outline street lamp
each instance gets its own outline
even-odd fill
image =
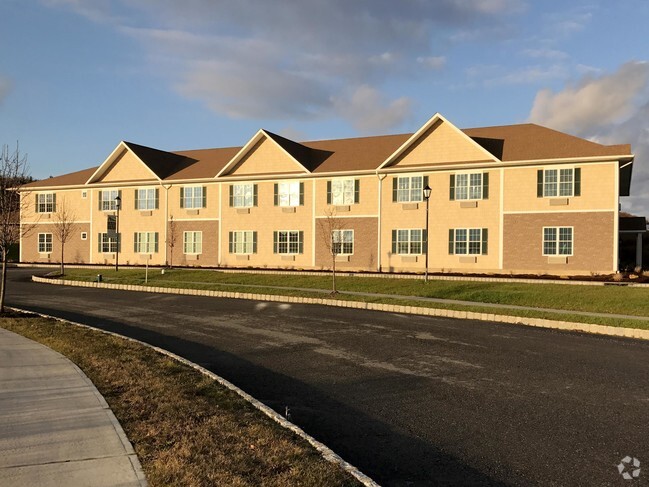
[[[423,195],[426,201],[426,225],[425,258],[425,282],[428,283],[428,260],[429,248],[428,244],[429,216],[429,199],[431,195],[431,189],[427,184],[423,191]]]
[[[120,242],[119,241],[119,213],[121,205],[121,198],[118,193],[115,199],[116,213],[116,254],[115,271],[118,272],[119,249]]]

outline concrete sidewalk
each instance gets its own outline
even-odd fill
[[[62,355],[29,339],[0,328],[0,486],[67,486],[147,486],[146,479],[131,445],[108,405],[92,383],[78,367]]]

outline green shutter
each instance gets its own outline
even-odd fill
[[[485,200],[489,198],[489,174],[490,173],[486,172],[482,174],[482,199],[486,199]]]
[[[304,182],[300,182],[299,185],[299,205],[304,205]]]
[[[184,187],[181,187],[180,190],[180,208],[183,209],[184,207]]]
[[[422,190],[428,186],[429,182],[429,178],[426,174],[423,178]],[[423,200],[423,197],[422,198]]]
[[[258,206],[258,186],[257,184],[253,184],[253,206]]]
[[[207,208],[207,188],[208,187],[204,186],[202,188],[202,208]]]
[[[537,197],[543,197],[543,187],[544,183],[543,176],[543,170],[539,169],[537,172]]]
[[[451,173],[450,178],[449,197],[451,201],[455,200],[455,175]]]
[[[357,204],[360,202],[360,180],[355,178],[354,183],[354,203]]]
[[[299,231],[298,238],[298,243],[299,251],[298,249],[299,254],[303,254],[304,237],[304,233],[303,231]]]
[[[158,232],[155,232],[154,235],[154,252],[157,253],[159,252],[159,236]]]
[[[454,253],[454,238],[455,232],[454,234],[454,229],[449,229],[449,238],[448,253],[451,255],[455,254]]]
[[[397,252],[397,230],[392,230],[392,254],[396,254]]]
[[[273,251],[274,253],[278,253],[278,233],[279,232],[275,231],[273,233]]]
[[[231,207],[235,206],[233,204],[233,185],[229,185],[229,206]]]
[[[55,212],[56,212],[56,193],[53,193],[53,204],[52,211]]]
[[[331,180],[328,180],[327,183],[327,204],[331,204],[332,202],[332,184]]]
[[[139,209],[138,190],[139,189],[135,189],[134,192],[134,209],[137,210]]]
[[[428,247],[428,233],[426,229],[422,229],[422,253],[425,254],[427,253]]]
[[[392,200],[393,202],[397,202],[398,198],[398,178],[396,177],[393,178],[393,183]]]
[[[278,187],[278,183],[274,183],[274,206],[278,206],[279,202]]]
[[[155,203],[154,207],[155,209],[159,209],[159,188],[156,188],[155,191]]]
[[[229,249],[229,253],[234,253],[234,243],[233,232],[231,231],[229,232],[228,233]]]
[[[102,201],[103,193],[100,189],[98,192],[98,210],[101,211],[102,209]]]
[[[134,234],[134,252],[137,253],[138,251],[138,245],[139,243],[138,234],[136,231]]]
[[[487,256],[488,252],[488,229],[483,227],[482,232],[482,254]]]
[[[253,231],[253,253],[256,254],[257,252],[257,231]]]
[[[97,237],[98,247],[98,252],[101,253],[102,253],[102,240],[101,238],[102,234],[100,233],[98,233],[98,239]]]
[[[580,196],[581,194],[581,168],[575,168],[574,171],[574,196]]]

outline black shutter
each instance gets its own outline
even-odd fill
[[[537,171],[537,197],[543,197],[543,192],[544,180],[543,169],[542,171],[541,169]]]
[[[138,190],[138,189],[135,189],[134,192],[134,209],[137,210],[139,209]]]
[[[256,254],[257,252],[257,231],[253,231],[253,253]]]
[[[299,185],[299,205],[304,205],[304,182],[300,182]]]
[[[154,252],[157,253],[159,252],[159,236],[158,232],[155,232],[154,237],[155,241],[154,246]]]
[[[303,231],[299,231],[298,238],[298,244],[299,248],[298,252],[301,254],[303,254],[304,239],[304,233]]]
[[[137,253],[138,251],[138,242],[139,244],[138,234],[136,231],[134,234],[134,252]]]
[[[581,168],[575,168],[574,171],[574,196],[580,196],[581,194]]]
[[[233,207],[233,185],[229,185],[229,206],[232,207]]]
[[[428,233],[426,229],[422,229],[422,253],[425,254],[427,253],[428,247]]]
[[[331,195],[332,189],[332,183],[329,179],[327,182],[327,204],[331,204],[332,202],[332,193]]]
[[[98,233],[98,240],[97,238],[98,244],[98,252],[101,253],[102,253],[102,240],[101,238],[102,234],[100,233]]]
[[[207,188],[208,187],[204,186],[202,188],[202,208],[207,208]]]
[[[98,192],[98,208],[100,212],[102,209],[102,199],[103,193],[100,189]]]
[[[489,173],[485,172],[482,176],[482,199],[488,199],[489,197]]]
[[[53,201],[52,208],[52,212],[56,212],[56,193],[53,193],[52,198],[52,203]]]
[[[395,254],[397,253],[397,230],[392,230],[392,253]]]
[[[454,234],[454,229],[449,229],[449,238],[448,253],[451,255],[455,254],[454,253],[454,238],[455,232]]]
[[[229,251],[229,253],[233,253],[233,247],[234,249],[233,240],[233,232],[229,231],[231,232],[228,232]]]
[[[258,206],[258,186],[257,184],[253,184],[253,206]]]
[[[354,183],[354,203],[357,204],[360,202],[360,180],[355,178]]]
[[[450,181],[449,196],[451,201],[455,200],[455,176],[456,175],[452,174],[450,176]]]
[[[397,202],[398,198],[398,178],[396,177],[393,178],[393,183],[392,200],[393,202]]]
[[[279,232],[275,231],[273,233],[273,253],[278,253],[278,233]]]
[[[429,182],[429,178],[426,174],[423,178],[422,190],[428,186]]]
[[[155,203],[154,207],[155,209],[159,209],[159,188],[156,188],[155,191]]]
[[[484,255],[488,255],[488,229],[483,227],[482,232],[482,252],[480,252]]]
[[[278,183],[274,183],[274,206],[278,206],[279,202],[278,185]]]
[[[181,187],[180,190],[180,208],[183,209],[184,207],[184,187]]]

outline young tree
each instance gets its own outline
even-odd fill
[[[64,274],[64,251],[65,245],[70,239],[77,229],[76,216],[74,212],[68,206],[65,198],[62,198],[60,202],[57,202],[56,209],[54,216],[55,220],[53,223],[53,231],[55,238],[61,243],[61,252],[60,273],[62,277]]]
[[[170,254],[169,267],[173,269],[173,250],[177,243],[177,225],[172,215],[169,219],[168,230],[167,243],[169,248]]]
[[[342,230],[344,226],[343,220],[336,217],[336,212],[334,208],[325,210],[325,216],[318,219],[318,223],[322,236],[324,246],[331,255],[332,263],[332,294],[338,293],[336,286],[336,264],[337,256],[341,253],[343,244]]]
[[[29,200],[25,192],[22,197],[17,191],[19,186],[29,181],[28,173],[27,156],[21,154],[17,143],[15,151],[10,152],[8,145],[4,145],[0,153],[0,256],[2,260],[2,275],[0,281],[0,313],[4,313],[6,289],[7,257],[10,247],[15,244],[19,243],[21,236],[25,236],[34,226],[20,225],[20,213],[26,210]]]

